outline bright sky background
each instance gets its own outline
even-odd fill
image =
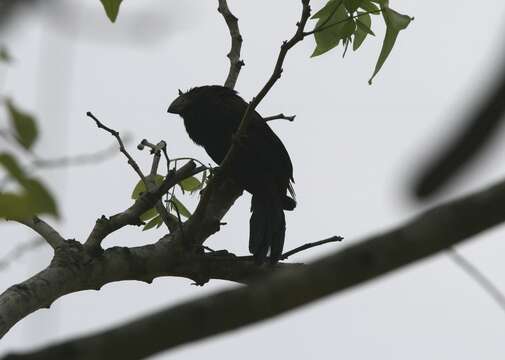
[[[391,1],[391,7],[416,19],[399,37],[397,45],[372,87],[367,84],[380,49],[383,34],[381,21],[376,20],[377,38],[366,41],[363,48],[342,58],[340,48],[318,58],[309,59],[315,43],[309,38],[288,54],[283,76],[259,108],[261,114],[297,114],[295,123],[280,121],[271,124],[286,146],[294,162],[298,208],[287,216],[286,249],[334,235],[345,236],[345,243],[316,248],[291,259],[295,261],[306,261],[404,221],[425,207],[413,204],[408,197],[408,183],[421,160],[439,145],[479,98],[482,88],[491,81],[501,58],[505,8],[504,1]],[[134,149],[142,138],[167,141],[170,156],[193,156],[210,163],[205,151],[190,142],[179,117],[165,113],[169,102],[177,96],[177,89],[223,82],[228,68],[229,37],[223,20],[216,10],[218,1],[124,1],[116,24],[109,23],[98,0],[66,2],[54,0],[27,11],[0,38],[17,60],[12,66],[0,68],[3,92],[39,118],[42,136],[36,150],[43,157],[88,153],[111,146],[113,138],[96,128],[84,113],[91,109],[105,124],[132,136],[131,151],[147,170],[150,157]],[[316,359],[339,358],[420,359],[503,359],[505,313],[443,253],[381,279],[254,326],[156,356],[151,359],[240,358],[244,360],[263,358]],[[109,327],[136,316],[233,285],[215,280],[200,289],[186,279],[162,278],[149,285],[129,281],[107,285],[99,292],[89,291],[63,296],[48,310],[39,310],[14,327],[0,343],[0,355],[12,349],[25,349]],[[63,220],[47,219],[67,237],[83,240],[99,215],[119,212],[131,204],[130,193],[138,179],[122,157],[118,156],[101,164],[40,173],[58,196]],[[299,1],[230,1],[229,6],[239,18],[244,42],[242,56],[246,63],[236,87],[246,100],[254,96],[270,75],[281,41],[291,36],[300,11]],[[505,291],[503,272],[504,228],[496,228],[459,248],[462,252]],[[215,249],[226,248],[238,254],[247,254],[249,196],[243,196],[226,216],[227,226],[206,243]],[[477,189],[505,176],[503,148],[496,143],[445,197]],[[0,272],[2,290],[46,267],[51,254],[48,246],[41,246]],[[155,241],[163,235],[162,229],[142,233],[135,228],[125,228],[106,239],[104,246],[137,245]],[[0,225],[1,255],[34,237],[32,233],[16,223]],[[313,9],[321,8],[323,1],[313,1]],[[193,209],[197,199],[187,199]]]

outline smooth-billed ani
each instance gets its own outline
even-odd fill
[[[236,161],[231,163],[230,174],[245,190],[252,194],[249,245],[249,250],[259,263],[263,262],[270,249],[270,261],[277,262],[282,254],[286,228],[284,210],[292,210],[296,205],[292,184],[293,180],[293,169],[289,155],[283,144],[260,115],[254,111],[245,136],[239,140]],[[208,154],[216,163],[221,164],[232,143],[232,137],[237,130],[248,105],[234,90],[221,86],[214,85],[194,88],[185,93],[179,92],[179,97],[175,99],[167,111],[182,116],[189,137],[197,144],[203,146]],[[288,190],[292,197],[287,196]]]

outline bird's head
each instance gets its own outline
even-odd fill
[[[193,101],[189,91],[185,93],[180,90],[178,90],[179,92],[179,96],[174,100],[172,102],[168,108],[167,112],[169,113],[178,114],[182,116],[188,109],[191,105]]]

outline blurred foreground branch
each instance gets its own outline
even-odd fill
[[[505,117],[505,61],[500,70],[501,71],[495,84],[487,96],[475,110],[471,111],[469,116],[462,128],[448,143],[447,147],[433,157],[416,177],[413,189],[415,196],[421,199],[426,198],[434,194],[456,177],[463,169],[469,165],[473,160],[491,141],[496,134]]]

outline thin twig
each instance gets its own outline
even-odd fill
[[[50,246],[54,249],[60,246],[64,245],[66,240],[52,227],[48,224],[39,218],[35,216],[28,219],[18,220],[14,220],[30,228],[40,235],[41,237],[45,239]]]
[[[291,122],[295,120],[296,116],[297,115],[287,116],[282,113],[279,114],[266,117],[262,118],[266,121],[270,121],[280,119],[291,121]]]
[[[199,164],[207,169],[209,168],[204,163],[199,160],[195,158],[189,157],[178,157],[180,158],[176,158],[170,159],[170,162],[174,162],[177,163],[177,161],[183,161],[185,160],[192,161]]]
[[[126,149],[118,131],[112,129],[106,126],[95,117],[92,113],[88,111],[86,115],[94,120],[98,128],[102,129],[108,132],[115,137],[119,145],[120,152],[125,155],[128,160],[129,164],[139,176],[145,184],[145,177],[143,173],[138,165],[133,158]]]
[[[240,58],[241,47],[243,41],[238,24],[238,18],[231,13],[226,0],[218,0],[219,5],[218,7],[218,11],[223,17],[229,30],[231,38],[231,48],[227,56],[230,62],[230,68],[224,86],[233,89],[235,86],[241,69],[245,64]]]
[[[333,237],[315,242],[307,243],[303,245],[289,251],[288,251],[281,255],[280,260],[285,260],[291,256],[302,251],[318,246],[332,242],[339,242],[343,240],[343,237],[339,236],[333,236]]]
[[[138,149],[141,150],[145,147],[149,147],[153,156],[153,160],[150,173],[150,176],[147,177],[145,181],[147,191],[151,192],[155,191],[157,185],[155,180],[158,173],[158,168],[161,157],[161,152],[166,149],[166,144],[164,141],[160,141],[157,145],[151,143],[144,138],[138,146]],[[166,208],[160,198],[156,203],[154,207],[164,223],[170,232],[175,231],[178,223],[176,218],[168,212]],[[171,174],[167,174],[168,177]]]
[[[44,239],[40,237],[36,237],[36,238],[24,243],[18,245],[4,256],[0,260],[0,271],[5,269],[12,264],[21,257],[30,251],[35,249],[46,243]]]
[[[83,154],[72,156],[67,156],[56,158],[52,158],[47,159],[39,158],[34,159],[31,164],[34,167],[39,169],[44,168],[67,167],[71,166],[91,164],[97,163],[105,160],[116,155],[117,153],[117,147],[115,144],[102,150],[98,151],[94,153],[87,154]],[[123,138],[124,143],[128,143],[130,138]]]
[[[448,252],[448,253],[452,260],[488,294],[504,312],[505,310],[505,296],[490,279],[483,274],[479,269],[464,257],[460,254],[452,247]]]
[[[291,48],[304,39],[304,28],[310,16],[310,8],[309,4],[310,0],[302,0],[302,12],[300,20],[296,25],[297,28],[295,33],[289,41],[284,41],[281,46],[274,69],[270,77],[264,86],[259,92],[251,101],[242,117],[239,127],[236,133],[235,139],[229,149],[221,165],[221,169],[226,169],[234,156],[235,156],[238,139],[242,136],[246,135],[247,130],[251,117],[249,116],[270,90],[278,79],[280,78],[283,71],[283,63],[288,52]]]

